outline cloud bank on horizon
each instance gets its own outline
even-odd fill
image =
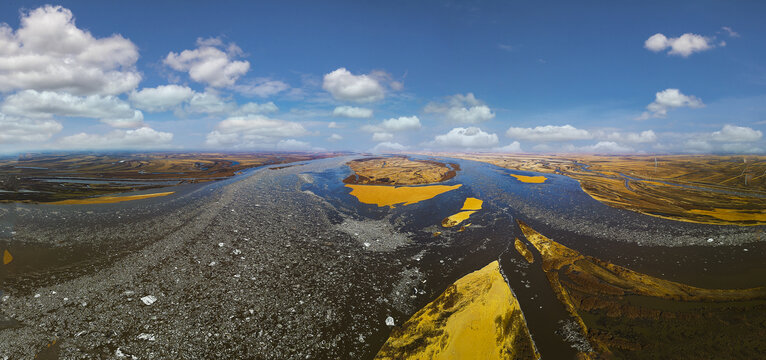
[[[411,22],[409,17],[370,7],[352,8],[340,3],[318,9],[308,3],[297,17],[273,3],[275,14],[262,14],[254,3],[211,13],[206,4],[191,4],[184,12],[190,19],[207,19],[197,24],[159,11],[134,24],[126,4],[110,4],[99,13],[87,7],[69,8],[51,5],[1,12],[0,19],[0,155],[34,151],[202,149],[305,151],[341,150],[387,152],[427,150],[450,151],[603,153],[764,153],[766,149],[766,65],[758,62],[766,52],[756,35],[766,27],[755,17],[731,18],[727,24],[709,24],[704,14],[690,15],[677,24],[663,24],[659,16],[612,32],[609,39],[596,38],[596,28],[569,23],[567,40],[537,32],[545,23],[554,23],[559,13],[542,13],[533,7],[487,2],[467,18],[452,6],[436,4],[403,5],[412,16],[429,10],[437,19],[430,29]],[[171,34],[139,24],[163,19],[178,30]],[[631,19],[628,9],[609,9],[620,5],[605,2],[602,17],[609,13]],[[380,30],[375,24],[400,23],[396,30]],[[346,22],[337,23],[316,16],[340,16]],[[236,16],[255,16],[257,21],[237,21]],[[761,6],[752,4],[716,4],[725,7]],[[347,20],[363,14],[367,22]],[[306,26],[305,34],[295,29],[296,23]]]

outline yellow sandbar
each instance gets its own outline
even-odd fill
[[[429,199],[446,192],[459,188],[461,184],[449,186],[445,185],[417,186],[407,186],[397,187],[381,185],[356,185],[348,184],[344,186],[352,189],[350,194],[356,197],[361,203],[378,205],[379,207],[388,206],[393,207],[398,204],[408,205]]]
[[[127,201],[137,200],[156,197],[165,196],[175,193],[173,192],[160,192],[162,193],[143,194],[139,195],[117,196],[105,196],[92,198],[80,199],[75,199],[52,202],[49,204],[64,205],[94,204],[102,204],[115,203]]]
[[[525,183],[543,183],[548,179],[544,176],[526,176],[522,175],[510,174],[511,176],[516,178],[518,180]]]
[[[10,263],[13,259],[13,257],[8,250],[4,250],[3,259],[3,263],[4,265]]]
[[[537,354],[528,331],[519,303],[500,273],[498,261],[494,261],[486,266],[459,279],[442,293],[439,297],[420,310],[400,327],[394,328],[389,338],[374,359],[498,359],[537,358]],[[514,348],[514,344],[520,344],[519,348]]]
[[[467,198],[465,201],[463,206],[461,210],[480,210],[482,207],[483,201],[479,199],[475,198]]]
[[[477,211],[462,211],[446,218],[442,222],[442,227],[451,227],[455,226],[468,219],[472,214]]]

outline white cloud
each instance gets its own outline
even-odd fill
[[[522,152],[521,144],[517,141],[513,141],[513,142],[505,146],[493,149],[493,151],[507,153],[517,153]]]
[[[79,95],[102,94],[115,95],[135,89],[142,77],[134,67],[139,55],[137,48],[132,42],[117,34],[104,38],[94,38],[90,32],[77,28],[71,11],[60,6],[47,5],[21,14],[20,28],[15,31],[7,24],[0,24],[0,91],[5,92],[23,89],[63,91]]]
[[[682,152],[703,153],[708,153],[712,152],[714,148],[708,141],[700,139],[688,139],[683,144],[683,149],[681,149]]]
[[[148,127],[141,127],[141,128],[129,130],[114,130],[106,134],[95,134],[81,133],[61,138],[57,143],[57,147],[72,149],[151,149],[168,147],[173,138],[173,134],[166,132],[160,132]]]
[[[133,105],[140,109],[152,112],[165,111],[175,107],[188,100],[194,95],[194,91],[190,88],[186,86],[172,85],[163,85],[153,88],[144,88],[139,91],[134,91],[130,93],[129,98]]]
[[[228,98],[224,98],[214,89],[210,89],[201,93],[196,92],[180,106],[175,107],[175,115],[181,117],[186,116],[189,114],[200,114],[215,115],[242,116],[254,114],[262,114],[278,112],[279,108],[272,102],[260,103],[250,102],[240,105]]]
[[[714,144],[707,140],[700,138],[690,139],[683,142],[683,146],[675,150],[685,153],[727,153],[750,154],[760,154],[764,152],[764,149],[756,146],[751,143],[743,142],[721,143],[716,143]]]
[[[365,108],[348,106],[337,106],[333,111],[333,115],[336,116],[346,117],[353,118],[369,118],[373,116],[373,110]]]
[[[708,50],[716,47],[715,39],[691,33],[686,33],[676,38],[668,38],[661,33],[657,33],[646,40],[644,46],[647,49],[654,52],[659,52],[664,50],[670,48],[669,55],[678,55],[683,57],[687,57],[693,53]],[[725,46],[725,43],[720,43],[719,46]]]
[[[328,128],[336,129],[341,128],[343,128],[343,125],[337,123],[333,121],[328,123]]]
[[[0,113],[0,144],[17,143],[37,143],[46,141],[51,138],[54,134],[59,133],[63,127],[60,122],[50,119],[32,119],[15,117]]]
[[[192,80],[215,87],[229,87],[234,85],[238,78],[246,73],[249,69],[250,65],[248,61],[238,61],[233,59],[243,54],[241,49],[232,43],[224,48],[224,44],[218,38],[206,39],[198,38],[197,43],[197,48],[193,50],[185,50],[180,53],[171,52],[166,56],[164,63],[176,71],[187,72]]]
[[[217,125],[215,130],[211,132],[207,135],[206,144],[210,146],[221,147],[229,146],[251,148],[263,148],[274,147],[279,141],[308,134],[308,132],[301,124],[282,120],[268,118],[262,115],[254,115],[250,116],[237,116],[228,118],[222,121]]]
[[[207,91],[202,93],[195,93],[189,100],[187,105],[183,107],[183,112],[190,113],[217,114],[227,114],[236,111],[237,107],[235,103],[226,101],[222,98],[214,91]]]
[[[290,89],[290,86],[283,81],[261,78],[253,81],[249,84],[238,85],[234,86],[234,89],[239,92],[246,95],[262,97],[268,97]]]
[[[62,116],[95,118],[114,127],[123,128],[131,128],[143,126],[143,115],[140,111],[132,109],[129,104],[114,96],[102,96],[98,95],[80,96],[64,93],[48,91],[39,92],[34,90],[25,90],[7,97],[2,104],[2,111],[7,114],[23,117],[42,118],[50,118],[55,115]]]
[[[709,132],[685,133],[668,133],[662,134],[670,140],[666,144],[654,146],[663,151],[669,152],[690,153],[752,153],[754,154],[763,153],[762,143],[763,135],[762,131],[746,127],[726,124],[719,131]]]
[[[740,34],[735,31],[730,27],[726,26],[723,26],[722,29],[725,32],[731,37],[740,37]]]
[[[396,132],[410,130],[417,130],[421,128],[421,124],[419,118],[416,116],[405,117],[391,118],[383,121],[379,124],[373,125],[366,125],[361,128],[363,131],[372,132]]]
[[[469,127],[467,128],[457,127],[442,135],[437,135],[432,143],[434,145],[438,147],[443,147],[452,148],[456,147],[461,148],[490,148],[496,146],[498,142],[498,137],[495,133],[491,134],[483,131],[477,127]]]
[[[447,103],[430,103],[425,107],[424,111],[428,113],[434,113],[443,114],[447,120],[457,123],[464,124],[475,124],[489,120],[495,117],[495,115],[490,108],[477,99],[471,92],[465,95],[459,94],[448,97]]]
[[[764,149],[750,144],[742,143],[727,143],[721,145],[722,152],[730,153],[753,154],[762,154],[764,151]]]
[[[763,134],[760,130],[755,130],[751,128],[731,125],[726,124],[721,130],[713,132],[710,136],[710,140],[720,142],[754,142],[760,140]]]
[[[378,142],[383,142],[392,140],[395,136],[391,133],[383,132],[377,132],[373,134],[372,139],[373,141]]]
[[[336,142],[342,140],[343,140],[343,136],[339,135],[340,134],[333,133],[326,139],[331,142]]]
[[[382,142],[373,147],[370,151],[374,153],[391,152],[395,152],[407,150],[408,148],[407,146],[394,142]]]
[[[665,118],[669,109],[684,107],[695,108],[700,108],[705,106],[703,102],[698,98],[692,95],[685,95],[681,93],[679,89],[670,88],[656,93],[655,101],[649,104],[646,112],[635,119],[640,120],[645,120],[651,118]]]
[[[248,102],[248,103],[241,105],[238,110],[234,111],[234,115],[241,115],[258,114],[273,113],[279,110],[277,106],[273,102],[261,103]]]
[[[596,134],[596,138],[602,138],[607,140],[616,141],[622,143],[633,143],[633,144],[654,142],[657,140],[657,136],[653,130],[647,130],[640,133],[635,133],[629,132],[625,133],[617,132],[600,132]]]
[[[276,145],[276,149],[284,151],[299,151],[310,150],[312,149],[311,145],[307,142],[294,139],[286,139],[284,140],[280,140]]]
[[[393,118],[385,120],[381,123],[381,127],[386,130],[395,131],[416,130],[421,128],[421,124],[417,116],[412,116],[406,117]]]
[[[330,93],[337,100],[364,102],[378,101],[384,98],[385,94],[384,88],[374,76],[364,74],[360,75],[354,75],[345,68],[340,68],[325,75],[324,78],[322,88]]]
[[[579,129],[567,124],[563,126],[548,125],[544,126],[538,126],[534,128],[529,128],[511,127],[507,130],[506,135],[511,138],[521,140],[526,140],[542,142],[553,141],[585,140],[593,138],[589,131],[583,129]]]
[[[586,146],[579,148],[577,152],[584,152],[606,154],[627,153],[631,153],[635,151],[635,150],[629,147],[621,145],[613,141],[600,141],[594,145]]]

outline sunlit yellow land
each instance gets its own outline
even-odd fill
[[[482,208],[483,201],[479,199],[475,198],[467,198],[465,201],[461,211],[446,218],[442,222],[442,227],[452,227],[457,225],[468,219],[474,213]]]
[[[482,208],[483,202],[482,200],[475,198],[470,197],[465,200],[463,207],[462,206],[461,210],[479,210]]]
[[[356,197],[361,203],[378,205],[380,207],[386,206],[393,207],[398,204],[407,205],[414,204],[429,199],[446,192],[459,188],[461,184],[452,185],[408,186],[397,187],[381,185],[354,185],[348,184],[344,186],[352,189],[350,194]]]
[[[539,359],[518,302],[500,273],[498,261],[494,261],[483,268],[467,275],[456,281],[436,299],[420,310],[400,327],[394,328],[389,338],[378,353],[375,359]]]
[[[543,183],[548,179],[544,176],[528,176],[513,174],[509,174],[513,177],[522,182],[527,183]]]

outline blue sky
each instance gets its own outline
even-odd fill
[[[3,1],[0,9],[0,89],[0,153],[69,150],[318,150],[387,151],[406,150],[611,153],[764,153],[766,147],[766,47],[764,42],[766,3],[709,1],[635,2],[592,1],[584,2],[473,1],[301,2],[189,1],[181,2]]]

